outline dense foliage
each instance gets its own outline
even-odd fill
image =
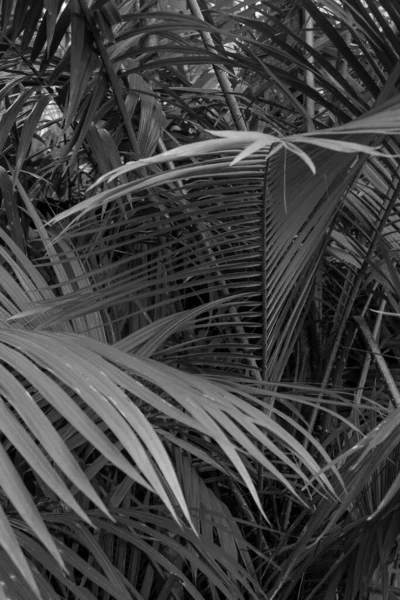
[[[390,0],[1,0],[0,5],[0,600],[146,599],[150,600],[300,598],[394,598],[400,591],[397,580],[400,468],[399,320],[400,282],[397,264],[399,238],[400,6]]]

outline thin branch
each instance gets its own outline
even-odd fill
[[[220,66],[213,62],[213,68],[225,98],[234,122],[237,129],[243,131],[247,131],[246,125],[239,107],[232,87],[227,74]],[[208,31],[201,31],[200,34],[205,48],[212,53],[218,56],[218,53],[211,35]],[[187,0],[187,3],[193,15],[197,17],[200,20],[205,21],[197,0]]]
[[[400,408],[400,393],[385,360],[373,335],[364,318],[360,316],[355,316],[354,318],[368,345],[373,358],[374,359],[382,377],[386,384],[394,408]]]

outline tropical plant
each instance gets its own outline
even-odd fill
[[[185,598],[363,598],[371,594],[392,597],[396,594],[399,467],[398,321],[400,285],[397,271],[400,105],[397,89],[400,76],[400,8],[388,0],[202,1],[80,0],[3,0],[0,4],[1,47],[0,208],[0,599]]]

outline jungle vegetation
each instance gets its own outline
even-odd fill
[[[1,0],[0,13],[0,600],[224,600],[332,600],[395,599],[399,596],[398,562],[400,462],[400,273],[400,176],[400,3],[385,0]]]

